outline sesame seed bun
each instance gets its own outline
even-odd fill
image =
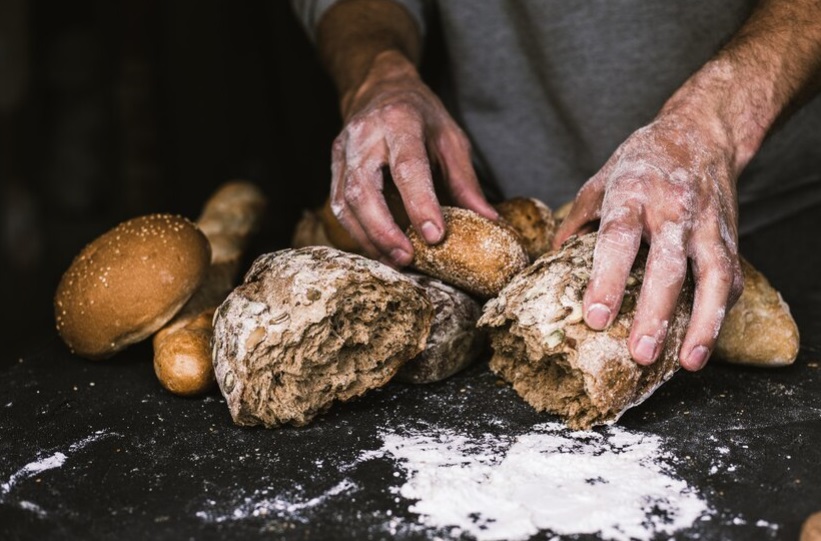
[[[55,296],[55,316],[58,333],[73,352],[81,356],[93,359],[107,358],[128,346],[146,338],[162,327],[185,304],[202,282],[210,262],[210,247],[206,238],[194,224],[182,217],[164,214],[157,214],[136,218],[122,223],[87,245],[74,260],[60,281]]]

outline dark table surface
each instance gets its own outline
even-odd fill
[[[309,427],[268,430],[235,427],[218,391],[202,399],[182,399],[165,392],[154,379],[149,345],[139,345],[109,361],[93,363],[71,356],[56,337],[0,372],[0,539],[420,539],[449,538],[453,531],[421,527],[419,516],[407,509],[413,502],[395,494],[407,473],[388,455],[361,461],[362,452],[381,448],[380,435],[388,426],[512,437],[556,418],[534,412],[480,363],[448,381],[423,387],[391,384],[356,401],[336,406]],[[712,509],[709,515],[675,534],[675,539],[796,539],[804,518],[821,507],[821,371],[818,354],[805,350],[793,366],[772,371],[711,364],[697,375],[681,372],[641,406],[629,411],[618,423],[624,430],[658,435],[671,455],[676,476],[697,489]],[[560,537],[543,530],[534,539],[596,539],[596,535]]]

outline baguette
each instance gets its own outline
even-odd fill
[[[264,195],[255,185],[241,181],[231,181],[219,188],[207,202],[196,224],[205,235],[211,246],[211,264],[207,271],[204,282],[173,319],[154,336],[154,368],[161,385],[172,393],[183,396],[195,396],[210,391],[215,385],[214,372],[211,359],[212,319],[215,309],[225,298],[234,286],[240,268],[243,252],[251,235],[259,226],[266,203]]]

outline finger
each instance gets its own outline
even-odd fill
[[[434,151],[445,177],[446,182],[456,204],[474,211],[491,220],[497,220],[499,216],[495,209],[489,204],[483,193],[471,161],[471,149],[469,141],[462,131],[455,124],[451,124],[441,130],[440,134],[435,138]]]
[[[729,304],[734,296],[734,288],[738,287],[739,279],[734,271],[728,254],[721,248],[716,249],[702,248],[693,257],[694,278],[696,286],[692,313],[686,336],[682,344],[679,356],[681,367],[691,371],[700,370],[706,363],[714,347]]]
[[[429,161],[423,138],[423,131],[420,123],[415,120],[411,122],[405,121],[402,130],[388,130],[385,137],[388,151],[388,162],[394,182],[400,194],[409,218],[414,227],[429,244],[435,244],[441,241],[445,232],[444,221],[434,188]]]
[[[598,179],[598,175],[582,186],[578,193],[570,211],[561,223],[555,234],[553,241],[553,250],[558,249],[571,236],[580,232],[582,228],[600,216],[600,210],[604,194],[603,185]]]
[[[377,258],[380,256],[379,252],[371,242],[354,217],[344,198],[344,174],[346,167],[345,153],[344,149],[347,138],[343,133],[334,142],[332,149],[330,205],[332,213],[353,239],[369,257]]]
[[[344,199],[354,219],[367,239],[374,247],[378,254],[377,258],[401,267],[411,263],[413,250],[410,242],[395,222],[391,214],[381,190],[382,184],[382,169],[360,168],[358,169],[349,169],[344,190]],[[357,228],[353,225],[351,232],[353,235]]]
[[[684,247],[683,228],[678,224],[667,222],[652,237],[642,286],[635,317],[631,327],[631,334],[628,344],[633,359],[639,364],[648,365],[656,360],[666,339],[667,333],[687,271],[687,259]]]
[[[642,230],[637,210],[626,214],[613,216],[602,223],[594,252],[592,275],[584,296],[584,311],[586,324],[594,330],[602,330],[611,324],[617,314],[622,301],[625,285],[640,245]]]

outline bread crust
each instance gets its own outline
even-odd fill
[[[718,337],[714,353],[717,358],[729,363],[765,367],[775,367],[788,366],[794,362],[799,352],[800,340],[798,328],[790,313],[789,308],[780,295],[770,284],[768,280],[748,262],[743,258],[739,258],[744,278],[744,289],[740,298],[727,314]]]
[[[557,224],[549,207],[541,201],[535,198],[515,197],[494,205],[501,217],[508,224],[517,232],[531,262],[551,250],[552,242],[556,232]]]
[[[434,315],[429,336],[424,351],[403,365],[397,373],[395,379],[402,382],[418,384],[425,384],[441,381],[459,372],[474,362],[485,347],[485,333],[475,326],[481,314],[481,305],[467,294],[432,277],[409,273],[405,275],[422,289],[434,307]]]

